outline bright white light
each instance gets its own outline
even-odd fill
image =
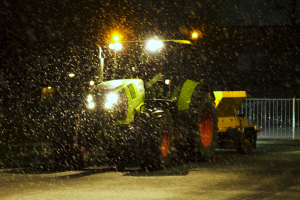
[[[116,43],[115,46],[115,50],[117,51],[122,49],[122,45],[120,43]]]
[[[166,85],[170,85],[171,84],[171,80],[167,79],[166,78],[165,83]]]
[[[112,104],[116,103],[118,99],[118,95],[115,93],[110,93],[109,95],[108,93],[107,99],[107,103],[111,103]]]
[[[50,85],[48,88],[49,89],[51,89]]]
[[[109,48],[114,50],[117,51],[121,50],[122,49],[122,45],[119,43],[114,43],[116,44],[111,44],[110,43]]]
[[[110,44],[109,47],[111,49],[115,49],[115,44]]]
[[[118,95],[115,93],[111,93],[107,95],[107,102],[105,103],[105,107],[109,109],[114,105],[112,104],[115,104],[116,103],[118,99]]]
[[[94,81],[90,81],[89,83],[92,87],[94,85]]]
[[[74,77],[76,75],[73,73],[69,73],[69,77]]]
[[[105,105],[106,108],[110,109],[112,106],[113,105],[109,102],[106,102]]]
[[[114,37],[114,41],[119,41],[119,39],[120,39],[118,35],[115,35]]]
[[[149,40],[146,45],[147,49],[151,51],[155,51],[163,47],[163,45],[162,41],[153,39],[151,40]]]
[[[95,106],[94,102],[90,102],[88,105],[88,108],[93,109]]]
[[[87,101],[90,102],[94,99],[93,98],[92,95],[88,95]]]

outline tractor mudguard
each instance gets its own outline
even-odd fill
[[[209,86],[205,83],[201,82],[197,82],[187,79],[183,85],[183,87],[181,89],[178,101],[178,111],[185,111],[189,109],[189,107],[192,95],[196,86],[200,84],[200,88],[202,88],[204,86]]]

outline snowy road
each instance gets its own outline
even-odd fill
[[[199,199],[292,199],[300,199],[300,146],[294,145],[259,144],[257,149],[252,155],[241,155],[236,153],[236,151],[227,151],[219,150],[210,162],[176,164],[165,171],[147,172],[132,171],[128,172],[117,172],[111,168],[106,169],[100,166],[82,171],[67,171],[63,172],[49,171],[41,169],[0,169],[0,199],[104,199]]]

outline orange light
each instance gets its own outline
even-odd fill
[[[192,34],[192,39],[197,39],[198,37],[198,33],[194,32]]]
[[[119,41],[119,39],[120,39],[118,35],[115,35],[114,37],[114,41]]]
[[[194,39],[194,40],[199,38],[202,37],[202,33],[201,32],[196,30],[197,31],[193,31],[191,35],[191,38]]]
[[[114,43],[118,42],[122,39],[122,35],[116,32],[116,34],[115,32],[112,36],[112,39]]]

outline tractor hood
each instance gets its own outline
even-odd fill
[[[118,80],[113,80],[104,82],[94,87],[99,90],[103,89],[107,90],[111,90],[115,92],[117,92],[121,90],[130,84],[134,83],[138,86],[143,85],[143,80],[139,79],[122,79]]]
[[[87,98],[88,102],[88,108],[102,114],[107,115],[113,115],[117,120],[117,124],[128,124],[134,120],[134,115],[136,111],[140,112],[142,106],[145,98],[145,94],[144,83],[142,79],[121,79],[119,80],[114,80],[103,82],[93,88],[89,93]]]

